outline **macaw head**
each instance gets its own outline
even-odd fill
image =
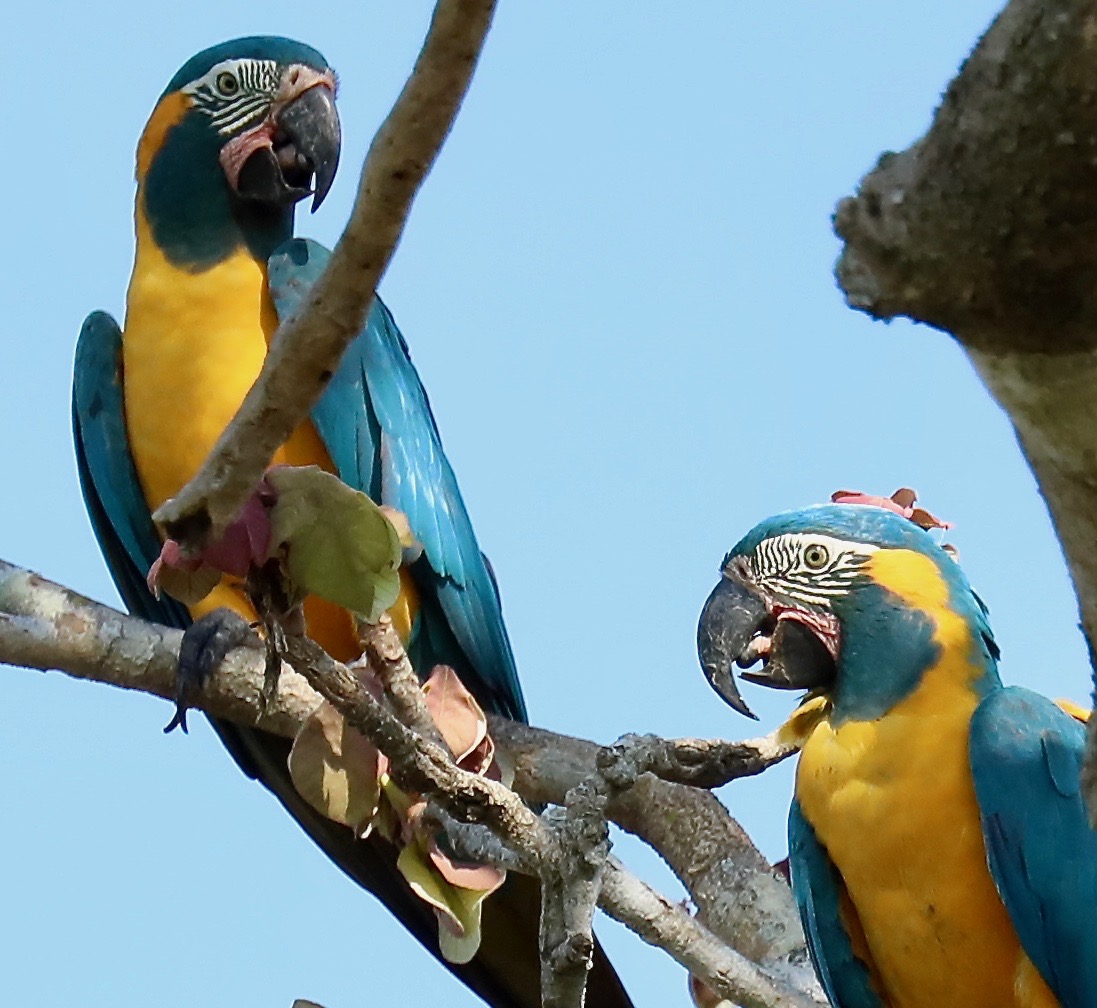
[[[138,211],[147,220],[156,243],[174,263],[193,269],[206,268],[243,244],[264,259],[275,244],[291,235],[294,204],[311,195],[315,212],[330,189],[339,160],[341,135],[335,104],[336,77],[324,58],[313,48],[285,38],[258,36],[232,40],[206,50],[188,60],[169,82],[143,132],[137,153]]]
[[[977,691],[997,681],[997,652],[983,606],[959,567],[928,533],[903,516],[879,507],[861,504],[828,504],[778,515],[757,525],[723,559],[721,580],[706,602],[698,627],[698,650],[703,669],[713,687],[732,707],[753,718],[733,678],[732,665],[748,668],[761,661],[761,669],[741,673],[746,681],[783,689],[804,689],[829,697],[833,718],[876,719],[912,692],[929,669],[939,664],[943,651],[954,657],[955,675],[966,678]]]

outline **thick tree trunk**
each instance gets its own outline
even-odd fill
[[[1079,598],[1083,631],[1091,643],[1097,636],[1097,231],[1097,3],[1075,0],[1014,0],[995,20],[947,90],[928,133],[904,153],[886,153],[862,181],[858,193],[838,204],[834,227],[847,244],[837,266],[837,277],[850,305],[883,320],[903,315],[950,332],[962,344],[991,393],[1008,413],[1051,512]]]

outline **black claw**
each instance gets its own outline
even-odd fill
[[[248,622],[231,610],[223,608],[215,610],[190,625],[183,634],[176,672],[176,713],[163,731],[167,734],[177,727],[188,733],[186,713],[195,698],[200,694],[210,676],[232,649],[256,639]]]
[[[277,696],[282,663],[281,654],[285,649],[285,638],[281,626],[274,621],[268,626],[265,640],[265,656],[264,683],[259,698],[260,716],[266,716],[273,709]]]

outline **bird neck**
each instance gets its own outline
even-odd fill
[[[881,717],[923,687],[929,676],[980,697],[1000,685],[996,660],[997,654],[983,613],[966,584],[949,583],[933,559],[911,550],[880,550],[869,563],[868,572],[871,582],[852,595],[841,618],[843,629],[836,688],[833,697],[832,720],[871,720]]]

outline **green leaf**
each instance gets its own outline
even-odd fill
[[[399,574],[402,552],[399,536],[392,523],[369,497],[348,487],[336,477],[314,466],[302,467],[274,467],[265,476],[278,495],[271,513],[272,542],[281,546],[287,574],[298,590],[318,595],[373,622],[397,600],[400,585]]]
[[[461,964],[469,962],[479,949],[480,941],[481,912],[483,901],[489,893],[485,890],[469,890],[450,885],[432,867],[418,844],[412,843],[402,848],[396,865],[417,895],[434,907],[439,920],[439,944],[441,953],[450,963]]]

